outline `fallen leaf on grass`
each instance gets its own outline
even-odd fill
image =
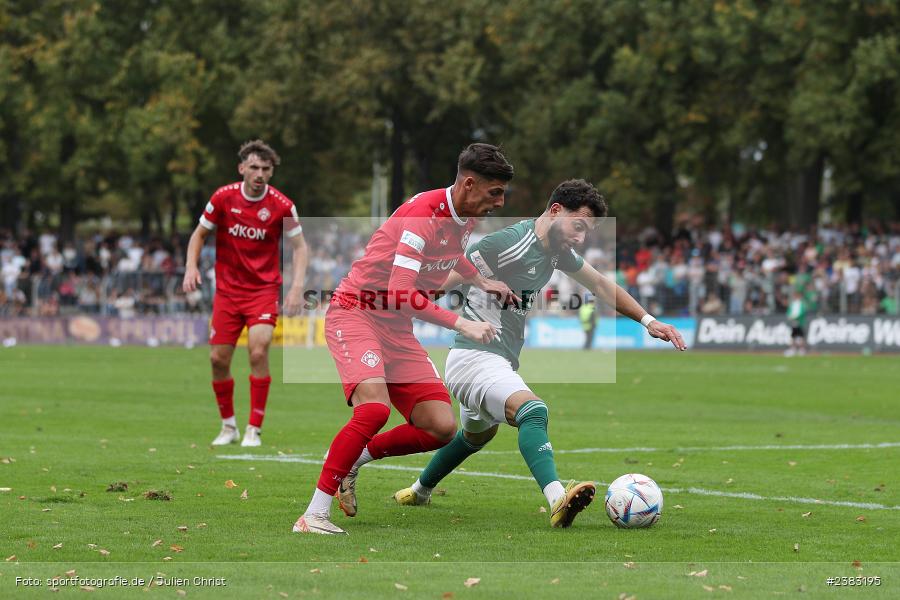
[[[737,576],[737,579],[742,580],[746,580],[747,578],[743,576]]]
[[[188,594],[187,593],[186,591],[181,589],[177,589],[176,592],[179,596],[184,597]]]
[[[64,543],[59,543],[51,547],[54,549],[58,549],[62,548],[63,544]]]
[[[170,492],[163,490],[149,490],[143,494],[144,498],[148,500],[171,501],[173,496]]]
[[[792,467],[796,466],[797,464],[797,462],[795,461],[788,461],[788,463],[787,464]]]
[[[474,586],[479,584],[481,580],[481,578],[467,578],[464,582],[464,586],[470,588]]]
[[[65,572],[65,574],[69,577],[73,577],[76,575],[76,571],[75,569],[71,569],[71,570]]]
[[[32,540],[29,540],[26,545],[29,549],[33,549],[37,547],[37,545],[36,541]]]
[[[444,600],[449,600],[453,598],[454,596],[455,595],[451,592],[444,592],[441,597]]]
[[[557,584],[561,581],[560,580],[559,578],[555,578],[550,581],[551,584]]]
[[[621,593],[618,597],[618,600],[636,600],[636,596],[634,595],[629,595],[625,593]]]
[[[244,489],[240,497],[241,500],[247,500],[248,498],[248,490],[246,489]]]
[[[861,515],[856,517],[856,521],[859,522],[864,522],[866,521],[866,517],[863,515]]]
[[[540,507],[539,508],[539,513],[546,513],[547,511],[548,510],[544,507],[542,506]]]
[[[317,568],[315,568],[310,570],[310,573],[315,574],[321,573],[322,572],[321,569]]]
[[[795,552],[799,552],[800,547],[799,543],[795,543],[793,546],[793,551]]]
[[[708,592],[712,592],[716,589],[712,587],[707,585],[703,585],[702,588]]]
[[[183,551],[185,549],[181,546],[176,544],[172,544],[170,547],[170,550],[175,551],[173,552],[179,553]]]
[[[237,485],[234,481],[229,479],[224,484],[226,488],[231,489],[237,487]]]
[[[45,508],[41,510],[43,511],[41,512],[49,512],[53,510],[50,508]]]
[[[625,562],[624,564],[623,562],[623,566],[628,569],[632,569],[636,566],[634,562]]]
[[[704,569],[704,570],[697,572],[692,571],[688,576],[701,577],[706,577],[708,574],[708,570]]]
[[[395,588],[399,590],[404,591],[408,590],[408,587],[405,585],[399,583],[395,583],[394,586]]]
[[[207,524],[204,522],[200,523],[199,523],[195,526],[198,528],[203,528],[207,527]]]
[[[683,509],[685,508],[681,505],[676,504],[673,508],[676,509]]]
[[[718,585],[719,589],[730,592],[732,591],[732,587],[727,585],[723,585]]]
[[[110,553],[108,550],[100,548],[98,551],[101,555],[106,556],[110,555]]]
[[[151,545],[151,547],[156,547],[162,544],[162,539],[156,539]]]
[[[127,482],[118,481],[113,483],[109,484],[106,490],[108,492],[123,492],[127,491],[128,487]]]
[[[358,562],[362,563],[366,563],[370,562],[368,560],[365,556],[361,556],[358,561]]]
[[[4,560],[7,562],[15,561],[17,557],[16,555],[12,555],[8,557]]]
[[[289,597],[287,593],[283,592],[279,592],[279,596],[285,598]]]
[[[12,488],[8,487],[0,487],[0,492],[4,492],[3,493],[12,491]]]
[[[717,529],[715,528],[713,528],[709,530],[709,533],[716,533]]]
[[[96,590],[96,587],[87,585],[85,585],[80,587],[81,590],[91,592]]]
[[[811,510],[810,512],[802,513],[802,515],[801,516],[805,518],[810,516],[811,514]]]
[[[371,552],[376,553],[379,551],[374,548],[375,547],[370,547],[369,550]]]
[[[177,530],[180,531],[184,532],[188,530],[188,527],[184,525],[182,525],[177,527]]]
[[[162,558],[163,561],[170,561],[174,559],[170,556],[167,556]]]
[[[851,566],[857,569],[861,569],[862,567],[862,563],[858,560],[854,560],[851,564]]]

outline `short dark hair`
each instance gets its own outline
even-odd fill
[[[513,166],[509,163],[498,147],[484,143],[472,143],[460,153],[458,161],[458,170],[473,172],[489,180],[497,180],[507,182],[513,178],[514,172]]]
[[[568,210],[573,211],[586,206],[590,209],[595,217],[606,217],[608,212],[608,205],[602,194],[590,183],[582,179],[571,179],[560,184],[552,193],[547,206],[548,210],[553,203],[558,203]]]
[[[256,154],[261,159],[272,163],[273,167],[279,165],[281,160],[277,152],[261,139],[256,139],[245,142],[240,148],[238,154],[241,162],[245,162],[251,154]]]

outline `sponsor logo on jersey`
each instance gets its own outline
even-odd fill
[[[554,269],[556,268],[558,263],[559,257],[558,255],[551,257],[551,265]]]
[[[483,256],[481,255],[480,250],[475,250],[470,255],[470,260],[483,277],[490,278],[494,277],[494,274],[487,264]]]
[[[429,272],[437,270],[438,271],[444,271],[452,269],[458,262],[459,258],[445,260],[441,260],[430,263],[423,265],[424,270]]]
[[[425,240],[420,236],[408,230],[404,230],[400,239],[400,243],[403,243],[413,248],[419,253],[423,253],[425,246]]]
[[[371,368],[376,367],[380,362],[380,357],[373,351],[369,350],[364,353],[360,359],[362,363]]]
[[[236,224],[228,229],[228,233],[233,236],[253,240],[261,240],[265,239],[266,232],[265,229],[245,226],[240,224]]]
[[[542,445],[538,448],[538,452],[551,451],[551,453],[553,449],[551,443],[548,441]]]
[[[258,211],[257,215],[260,220],[264,222],[268,220],[269,219],[271,215],[270,211],[266,208],[263,208]]]
[[[448,244],[449,240],[445,239],[440,240],[440,246],[445,246]]]
[[[260,320],[271,320],[271,313],[265,313],[260,315]]]
[[[536,274],[536,266],[532,266],[528,271],[529,274],[534,275]]]
[[[237,208],[232,208],[229,210],[233,213],[237,214],[241,214],[241,209]]]
[[[215,208],[211,201],[207,203],[205,211],[210,214],[214,213],[214,208]]]

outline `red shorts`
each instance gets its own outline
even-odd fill
[[[214,297],[212,318],[209,339],[209,343],[213,345],[222,344],[235,345],[245,326],[249,328],[257,324],[266,324],[274,327],[277,323],[279,297],[278,293],[268,293],[250,297],[242,297],[230,296],[216,293]]]
[[[415,404],[428,400],[439,400],[450,404],[450,397],[437,369],[408,326],[397,327],[397,319],[386,318],[382,323],[378,319],[385,314],[355,308],[345,309],[333,302],[326,313],[325,328],[326,340],[341,379],[348,406],[354,390],[359,383],[367,379],[381,377],[386,380],[391,402],[408,421]]]

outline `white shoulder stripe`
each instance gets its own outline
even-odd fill
[[[531,245],[536,241],[536,237],[532,235],[528,243],[521,247],[514,255],[508,256],[500,260],[497,267],[504,267],[519,259],[526,254]]]
[[[521,245],[527,243],[530,238],[534,237],[534,232],[531,230],[529,230],[524,237],[515,244],[509,248],[503,251],[498,254],[498,259],[502,259],[505,255],[516,252]]]
[[[396,254],[393,263],[393,265],[409,269],[419,273],[421,266],[421,262],[417,260],[398,254]]]
[[[201,215],[199,222],[202,226],[209,230],[214,230],[216,227],[216,225],[210,221],[204,216],[206,215]]]

